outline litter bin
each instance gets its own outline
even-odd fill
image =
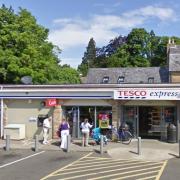
[[[167,142],[172,143],[176,143],[176,126],[173,124],[169,124],[167,128]]]

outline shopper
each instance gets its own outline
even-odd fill
[[[63,119],[59,127],[59,131],[61,132],[61,143],[60,148],[65,149],[67,149],[67,136],[69,135],[69,131],[70,127],[69,124],[66,119]]]
[[[82,131],[81,129],[82,133],[82,146],[85,146],[83,145],[88,146],[89,146],[88,142],[89,138],[90,127],[91,129],[92,127],[91,123],[90,125],[87,118],[86,119],[85,117],[84,122],[81,123],[81,125]]]
[[[48,140],[49,135],[49,131],[51,127],[50,123],[52,119],[51,115],[49,118],[44,119],[43,124],[43,144],[48,144],[49,143]]]

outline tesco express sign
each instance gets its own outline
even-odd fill
[[[114,91],[114,99],[133,99],[135,100],[142,99],[149,100],[147,99],[154,100],[180,100],[180,90],[175,90],[169,89],[171,90],[163,89],[119,89]]]

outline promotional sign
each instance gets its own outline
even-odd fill
[[[109,126],[109,115],[107,114],[99,114],[98,118],[99,120],[99,127],[102,128],[108,128]]]
[[[57,103],[56,99],[47,99],[46,102],[46,107],[50,107],[58,105],[57,104]]]
[[[180,90],[176,90],[170,89],[169,90],[165,89],[135,89],[131,88],[133,89],[119,89],[114,91],[114,99],[124,99],[141,100],[180,100]]]

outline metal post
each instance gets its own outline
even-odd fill
[[[6,146],[5,150],[8,151],[10,150],[10,135],[6,135]]]
[[[100,138],[100,154],[103,154],[103,135],[101,135]]]
[[[69,135],[67,135],[67,147],[66,152],[70,152],[70,148],[71,136]]]
[[[39,151],[38,150],[38,135],[35,135],[35,152]]]
[[[141,155],[141,137],[138,137],[138,155]]]
[[[179,159],[180,157],[180,138],[179,140]]]

